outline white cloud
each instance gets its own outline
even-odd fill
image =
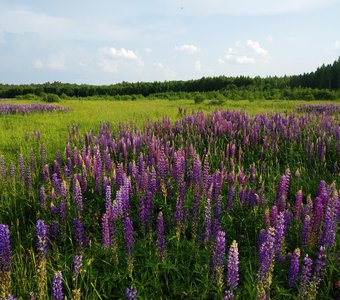
[[[37,69],[43,69],[44,67],[44,65],[42,61],[43,60],[37,59],[34,61],[34,67]]]
[[[53,54],[49,56],[47,63],[48,68],[52,69],[53,70],[66,70],[65,59],[64,55],[62,54]]]
[[[138,56],[131,50],[126,50],[125,48],[117,49],[113,48],[115,47],[105,47],[103,48],[102,49],[103,53],[114,58],[120,58],[133,60],[137,60],[138,58]]]
[[[154,63],[154,67],[155,66],[161,69],[164,69],[164,64],[161,62],[157,62],[159,63]]]
[[[225,60],[221,58],[217,58],[219,59],[217,61],[221,64],[225,64]]]
[[[253,51],[258,55],[266,59],[270,58],[269,57],[269,55],[268,51],[261,47],[258,41],[248,40],[247,39],[246,46]]]
[[[256,63],[256,60],[253,58],[249,56],[241,54],[239,54],[238,50],[231,48],[229,48],[227,53],[225,56],[225,60],[228,61],[233,62],[237,64],[252,64]],[[222,59],[220,59],[220,62],[225,61]]]
[[[336,50],[340,50],[340,40],[338,40],[334,42],[334,49]]]
[[[174,50],[175,49],[177,51],[189,54],[192,54],[200,51],[201,50],[197,47],[193,45],[184,44],[180,46],[175,46]]]
[[[152,53],[152,49],[148,47],[144,49],[146,53],[149,53],[147,54]]]
[[[117,49],[113,47],[103,47],[99,49],[99,60],[98,64],[103,71],[108,72],[114,73],[118,72],[120,68],[129,65],[129,61],[135,64],[140,67],[144,66],[143,60],[132,50],[124,49],[126,48]]]
[[[195,71],[200,72],[202,71],[202,66],[201,61],[197,60],[194,65]]]

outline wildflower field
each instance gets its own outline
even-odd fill
[[[218,106],[205,103],[198,105],[185,100],[173,101],[159,100],[116,102],[94,99],[90,100],[65,100],[57,104],[61,109],[48,109],[37,106],[29,114],[23,109],[16,108],[15,113],[0,114],[0,299],[260,299],[338,299],[340,295],[338,222],[339,218],[340,131],[339,122],[340,102],[318,103],[298,101],[227,101]],[[7,101],[4,105],[25,105],[32,103]]]

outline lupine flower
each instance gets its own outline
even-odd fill
[[[45,188],[42,186],[40,189],[39,196],[40,204],[43,209],[47,208],[46,207],[46,199]]]
[[[303,224],[301,238],[301,245],[303,246],[307,246],[309,241],[310,229],[310,220],[311,220],[309,215],[306,215]]]
[[[62,275],[61,271],[57,271],[59,272],[55,272],[54,275],[52,286],[52,295],[54,300],[63,300],[62,280]]]
[[[334,247],[336,229],[338,221],[338,217],[339,213],[340,205],[338,194],[336,190],[333,192],[333,196],[329,200],[324,220],[324,225],[322,233],[320,240],[320,245],[331,247]]]
[[[37,253],[40,260],[44,258],[46,258],[45,257],[47,253],[48,242],[47,241],[47,227],[44,222],[43,220],[38,220],[36,224],[36,241]]]
[[[82,212],[83,209],[82,194],[81,188],[78,180],[76,178],[74,194],[76,204],[76,208],[77,212]]]
[[[297,222],[298,219],[300,219],[302,207],[302,190],[299,190],[296,195],[295,205],[294,210],[294,218]]]
[[[59,233],[59,225],[58,221],[54,220],[53,220],[51,224],[51,238],[55,241],[57,241]]]
[[[110,249],[110,235],[109,222],[109,218],[107,214],[105,213],[104,212],[102,219],[102,231],[103,243],[103,247],[108,249],[109,247]]]
[[[78,276],[80,272],[82,267],[83,257],[82,255],[75,255],[74,262],[73,273],[73,277],[77,277]]]
[[[78,218],[73,219],[73,233],[74,239],[76,243],[77,248],[81,250],[85,248],[87,245],[87,240],[85,234],[85,227],[80,218],[76,217]]]
[[[295,286],[298,278],[299,269],[300,259],[300,250],[298,247],[294,252],[291,258],[290,267],[288,278],[288,285],[291,287]]]
[[[132,277],[133,263],[133,253],[134,247],[133,228],[133,224],[128,215],[124,219],[124,233],[125,243],[126,255],[128,267],[128,272],[129,270],[130,277]]]
[[[222,300],[229,300],[234,298],[234,295],[231,291],[227,290],[225,292]]]
[[[282,212],[281,211],[278,217],[277,223],[275,227],[275,255],[277,259],[280,259],[283,251],[284,242],[285,222],[284,213]]]
[[[258,293],[258,297],[261,299],[266,299],[266,295],[269,291],[271,285],[273,268],[274,268],[275,243],[275,232],[273,227],[269,227],[267,230],[266,239],[262,244],[259,251],[260,265],[259,264],[258,279],[257,287]]]
[[[301,271],[300,281],[299,292],[299,297],[300,299],[304,299],[308,291],[308,289],[311,277],[312,265],[312,261],[308,256],[308,254],[307,253],[303,261],[303,265]]]
[[[135,289],[132,285],[131,287],[126,289],[126,293],[125,294],[127,298],[127,300],[137,300],[137,296],[136,298],[137,293],[137,289]]]
[[[11,286],[11,279],[10,274],[11,268],[10,263],[11,265],[10,254],[10,233],[8,225],[2,224],[0,224],[0,299],[8,294],[10,290]]]
[[[7,300],[17,300],[17,298],[15,298],[12,294],[8,294]]]
[[[237,289],[239,277],[238,266],[239,261],[238,254],[238,246],[236,241],[234,240],[231,245],[229,251],[228,258],[228,262],[227,281],[227,285],[233,289],[233,290]]]
[[[157,234],[157,239],[156,243],[157,249],[157,254],[160,258],[164,258],[165,256],[165,243],[164,232],[164,228],[163,213],[161,212],[159,212],[157,220],[156,228]]]
[[[206,203],[204,215],[204,243],[206,244],[208,243],[210,239],[211,227],[211,200],[208,198],[207,197]]]
[[[278,216],[278,211],[277,206],[274,205],[270,211],[270,223],[271,227],[275,227],[277,222]]]

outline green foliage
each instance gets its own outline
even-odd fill
[[[195,94],[194,100],[195,104],[199,104],[203,103],[205,99],[204,95],[203,95],[199,93],[196,95]]]
[[[42,101],[49,103],[60,102],[61,99],[60,98],[58,95],[49,93],[47,94],[43,93],[45,94],[42,94]]]

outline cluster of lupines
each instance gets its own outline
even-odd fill
[[[295,107],[297,108],[295,109],[300,112],[304,112],[321,113],[325,112],[326,113],[339,113],[340,111],[340,105],[332,104],[319,104],[313,105],[309,104],[306,104]]]
[[[41,219],[37,223],[37,243],[57,245],[71,221],[73,242],[77,256],[86,253],[88,245],[97,243],[98,221],[102,221],[102,245],[113,257],[117,267],[123,252],[130,278],[134,267],[134,231],[140,232],[152,242],[158,256],[165,261],[167,250],[164,234],[175,234],[177,245],[185,238],[190,238],[198,250],[212,249],[211,262],[214,276],[221,291],[224,275],[227,279],[226,285],[235,293],[238,283],[238,242],[233,242],[229,252],[227,272],[224,263],[225,248],[226,216],[232,218],[234,210],[259,211],[266,209],[264,216],[265,227],[259,240],[259,256],[258,285],[259,295],[269,295],[275,264],[284,261],[286,257],[285,236],[289,230],[291,221],[291,207],[294,207],[294,222],[303,223],[302,236],[303,245],[333,247],[339,211],[339,197],[335,186],[322,184],[314,204],[310,198],[304,205],[302,190],[298,194],[295,205],[290,205],[288,195],[293,178],[288,168],[278,181],[273,204],[266,200],[266,188],[264,181],[268,167],[266,157],[278,157],[280,149],[288,148],[291,152],[303,149],[308,155],[303,158],[310,162],[310,156],[317,154],[321,162],[326,159],[336,166],[336,158],[340,150],[339,133],[336,119],[323,115],[319,116],[305,115],[300,116],[262,115],[250,117],[243,112],[217,111],[210,115],[195,113],[178,121],[173,126],[168,118],[153,124],[147,123],[143,133],[122,125],[116,134],[108,124],[102,124],[97,135],[91,132],[81,138],[76,128],[70,128],[64,156],[59,150],[52,164],[47,164],[44,151],[40,151],[40,162],[32,154],[26,162],[22,155],[19,160],[20,175],[16,178],[21,186],[32,194],[34,186],[41,186],[39,193],[41,213],[50,223],[49,239],[47,243],[47,226]],[[2,180],[5,184],[13,175],[7,176],[5,161],[2,165]],[[298,257],[295,253],[295,261],[291,260],[291,273],[296,274]],[[47,259],[40,251],[48,248],[38,246],[38,263]],[[292,275],[288,285],[296,285],[296,275]],[[41,276],[41,286],[47,279]]]
[[[0,224],[0,299],[4,299],[7,297],[10,292],[11,288],[11,269],[10,246],[10,233],[8,225],[2,224]]]
[[[0,114],[6,115],[13,114],[27,114],[37,112],[45,112],[64,111],[68,111],[69,109],[70,108],[53,105],[47,104],[28,104],[24,105],[12,104],[0,104]]]

